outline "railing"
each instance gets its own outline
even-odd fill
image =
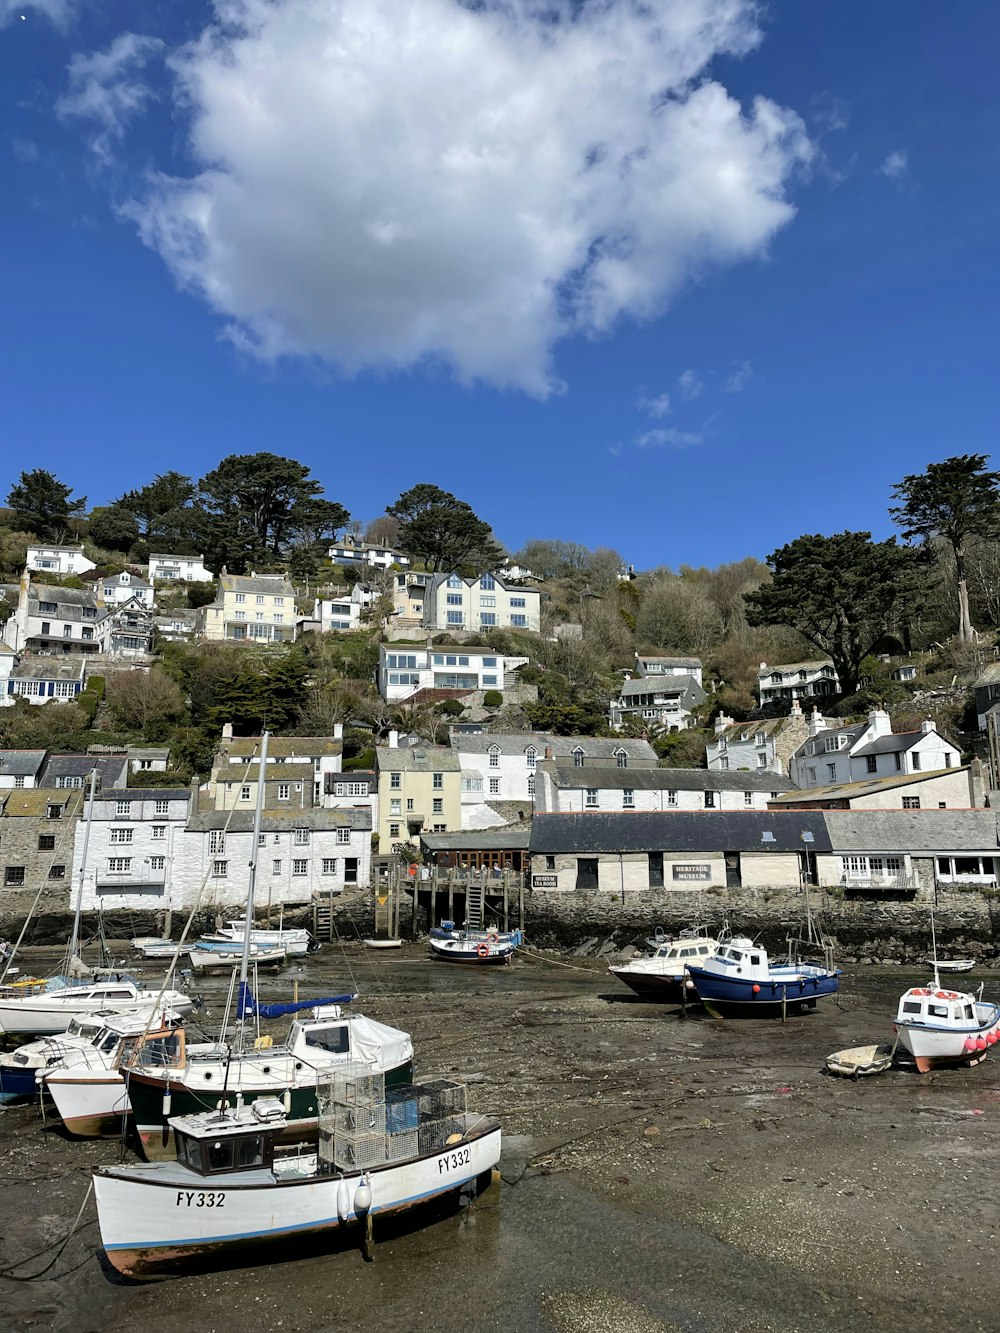
[[[916,890],[918,886],[916,878],[913,874],[870,874],[868,875],[846,875],[841,878],[840,883],[841,887],[848,889],[871,890],[881,889],[896,890]]]

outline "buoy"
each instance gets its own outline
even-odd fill
[[[688,990],[694,990],[694,982],[689,978],[684,981],[684,987]]]
[[[760,993],[760,988],[759,984],[754,983],[752,987],[752,993],[756,995]]]
[[[341,1179],[337,1191],[337,1209],[338,1215],[341,1221],[346,1221],[350,1214],[350,1190],[346,1180]]]
[[[993,1046],[997,1040],[997,1035],[995,1031],[991,1030],[986,1034],[986,1039],[988,1044]]]
[[[172,1095],[168,1084],[164,1093],[162,1101],[162,1114],[164,1118],[169,1117],[171,1113]]]
[[[977,1049],[982,1050],[987,1050],[987,1043],[984,1037],[980,1037],[976,1043]]]
[[[365,1216],[371,1208],[372,1200],[372,1194],[368,1174],[364,1173],[354,1197],[354,1211],[359,1218]]]
[[[489,956],[489,947],[486,943],[482,943],[477,946],[476,953],[481,958],[485,958]]]
[[[977,1049],[977,1045],[975,1040],[971,1038],[967,1038],[964,1043],[964,1050],[971,1052]]]

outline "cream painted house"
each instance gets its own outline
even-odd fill
[[[475,578],[466,578],[456,573],[434,575],[426,588],[423,613],[425,626],[432,631],[458,630],[477,631],[493,628],[519,628],[538,632],[540,627],[540,594],[537,589],[506,583],[497,574],[487,573]]]
[[[201,636],[208,641],[272,643],[293,642],[296,632],[295,590],[283,575],[261,575],[241,576],[221,573],[215,601],[202,609]]]
[[[418,844],[421,833],[443,833],[461,830],[461,765],[459,755],[448,747],[428,745],[400,746],[391,732],[389,744],[376,750],[378,778],[378,825],[380,853],[388,853],[398,844]]]

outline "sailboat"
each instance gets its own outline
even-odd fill
[[[170,1119],[236,1103],[249,1106],[257,1098],[277,1098],[284,1109],[282,1137],[294,1142],[317,1133],[317,1079],[329,1079],[335,1067],[362,1063],[383,1074],[388,1085],[409,1080],[412,1074],[412,1043],[408,1034],[358,1014],[345,1014],[342,1008],[357,998],[353,993],[289,1003],[258,1003],[249,985],[253,912],[265,783],[258,785],[236,1010],[236,1032],[233,1042],[189,1048],[182,1034],[167,1064],[158,1053],[151,1060],[146,1043],[140,1043],[124,1068],[137,1134],[148,1158],[171,1155]],[[256,1019],[297,1015],[284,1042],[276,1044],[270,1035],[260,1035]],[[269,735],[266,731],[261,738],[260,773],[265,772]]]
[[[11,1036],[38,1036],[64,1033],[73,1021],[101,1011],[120,1012],[159,1004],[177,1013],[187,1013],[194,1005],[187,995],[175,990],[142,990],[133,977],[114,973],[98,977],[84,965],[78,955],[81,929],[83,890],[93,812],[96,778],[96,767],[91,773],[86,820],[72,932],[67,951],[65,973],[30,985],[27,994],[9,994],[15,987],[0,990],[0,1033]],[[0,982],[4,980],[10,967],[9,961]]]

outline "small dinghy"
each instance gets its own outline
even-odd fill
[[[964,973],[972,971],[975,966],[975,959],[964,958],[964,959],[940,960],[936,962],[932,959],[927,960],[927,965],[931,967],[936,966],[939,972],[958,973]]]
[[[402,945],[402,938],[364,938],[363,943],[367,948],[376,949],[399,949]]]
[[[881,1043],[855,1047],[835,1052],[827,1057],[826,1068],[830,1073],[844,1077],[856,1078],[879,1074],[889,1070],[893,1062],[895,1046],[887,1043]]]

